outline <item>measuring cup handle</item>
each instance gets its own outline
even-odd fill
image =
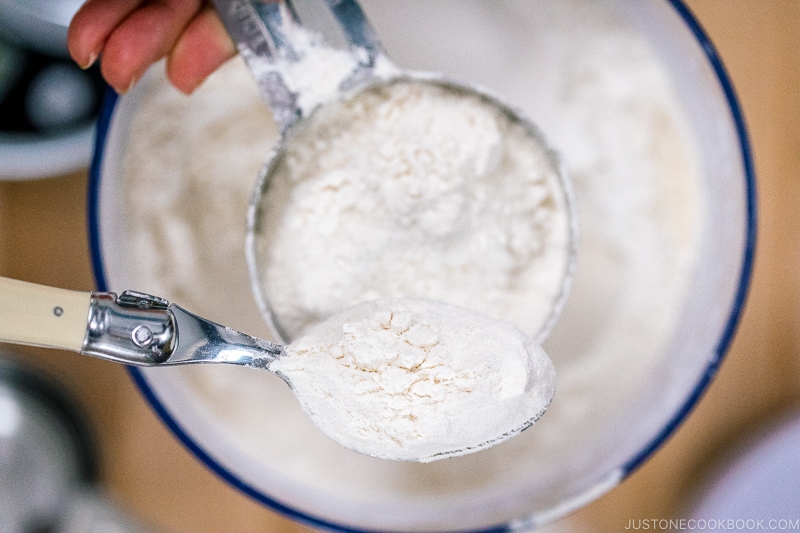
[[[0,342],[42,346],[81,352],[86,331],[92,294],[88,292],[75,291],[51,287],[0,277]]]
[[[302,26],[290,0],[212,0],[213,5],[253,76],[262,98],[268,103],[279,129],[284,132],[314,106],[300,105],[305,93],[315,92],[303,87],[308,83],[303,73],[288,67],[302,61],[311,49],[320,49],[325,47],[318,39],[309,39],[309,34]],[[342,90],[356,85],[371,75],[380,57],[386,56],[375,32],[358,4],[355,0],[324,0],[324,4],[329,8],[348,41],[353,62],[352,71],[335,81]]]
[[[367,51],[368,66],[373,67],[378,57],[386,56],[385,51],[374,29],[369,22],[360,5],[356,0],[324,0],[339,24],[350,46]]]
[[[211,0],[214,7],[254,78],[262,99],[267,102],[279,127],[283,131],[300,117],[300,111],[297,104],[297,95],[291,91],[284,76],[275,66],[281,63],[290,63],[296,59],[296,51],[290,41],[291,28],[299,27],[296,14],[289,4],[284,0]]]

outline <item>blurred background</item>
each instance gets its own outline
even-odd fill
[[[783,421],[797,418],[800,408],[800,181],[796,178],[800,163],[800,3],[795,0],[686,0],[717,47],[736,88],[751,135],[759,187],[759,233],[754,275],[748,301],[734,343],[719,373],[701,402],[675,434],[647,463],[617,489],[552,527],[559,531],[618,532],[641,520],[688,518],[720,472],[732,464],[744,464],[741,452]],[[170,434],[142,398],[122,366],[73,354],[26,348],[0,347],[0,359],[20,362],[25,368],[44,371],[65,395],[75,401],[95,445],[98,469],[86,477],[96,482],[94,495],[145,530],[177,532],[286,532],[307,530],[234,491],[198,462]],[[66,163],[41,169],[44,179],[25,179],[33,176],[5,175],[0,183],[0,275],[72,289],[93,290],[86,226],[87,156],[77,147],[65,151],[73,157]],[[63,110],[71,121],[56,125],[28,124],[29,132],[52,126],[74,136],[83,131],[82,117],[93,112],[93,102],[78,110]],[[800,483],[775,487],[795,509],[795,515],[774,517],[800,520]],[[0,47],[0,72],[11,55]],[[64,74],[58,84],[68,84],[71,74]]]

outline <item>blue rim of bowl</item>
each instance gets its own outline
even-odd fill
[[[734,89],[721,59],[706,32],[682,0],[665,0],[674,8],[698,42],[716,75],[729,106],[739,143],[746,187],[746,230],[741,271],[732,307],[721,336],[703,374],[690,395],[662,429],[643,449],[620,467],[624,478],[628,476],[653,454],[672,434],[691,411],[705,392],[716,373],[732,341],[743,310],[751,279],[756,244],[757,208],[755,174],[751,148],[744,117]],[[349,533],[376,533],[375,530],[353,528],[306,514],[283,504],[262,493],[238,477],[215,459],[191,438],[160,401],[140,370],[130,366],[129,373],[142,394],[162,421],[186,448],[211,470],[225,481],[245,494],[289,518],[313,527]],[[106,139],[118,98],[115,91],[108,89],[98,119],[94,153],[90,169],[87,213],[91,261],[98,290],[108,290],[100,247],[99,206],[100,175]],[[472,533],[495,533],[513,531],[514,527],[508,523],[489,528],[472,530]],[[468,533],[470,530],[457,530],[457,533]]]

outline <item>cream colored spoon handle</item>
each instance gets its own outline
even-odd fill
[[[86,333],[92,294],[88,292],[76,291],[50,287],[3,277],[0,277],[0,342],[33,345],[77,351],[81,351]]]
[[[24,344],[63,349],[130,365],[147,366],[201,363],[218,363],[235,364],[268,370],[269,364],[283,354],[283,346],[250,336],[199,317],[162,298],[134,291],[125,291],[118,296],[110,292],[84,292],[61,289],[0,277],[0,343]]]

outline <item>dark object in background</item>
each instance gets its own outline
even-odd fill
[[[0,0],[0,180],[17,180],[38,179],[75,172],[87,167],[91,158],[95,121],[105,89],[97,67],[85,72],[72,63],[68,53],[66,41],[69,22],[84,0]]]
[[[9,42],[0,40],[0,135],[25,134],[51,136],[82,128],[94,122],[105,89],[105,85],[96,67],[84,71],[68,59],[46,55],[33,50],[21,48]]]
[[[37,369],[14,362],[0,351],[0,533],[151,533],[155,531],[127,512],[106,495],[98,479],[98,462],[96,445],[82,411],[60,385]]]
[[[33,370],[0,358],[0,532],[40,532],[51,531],[71,504],[74,494],[96,481],[97,465],[94,446],[80,410],[58,385]]]

